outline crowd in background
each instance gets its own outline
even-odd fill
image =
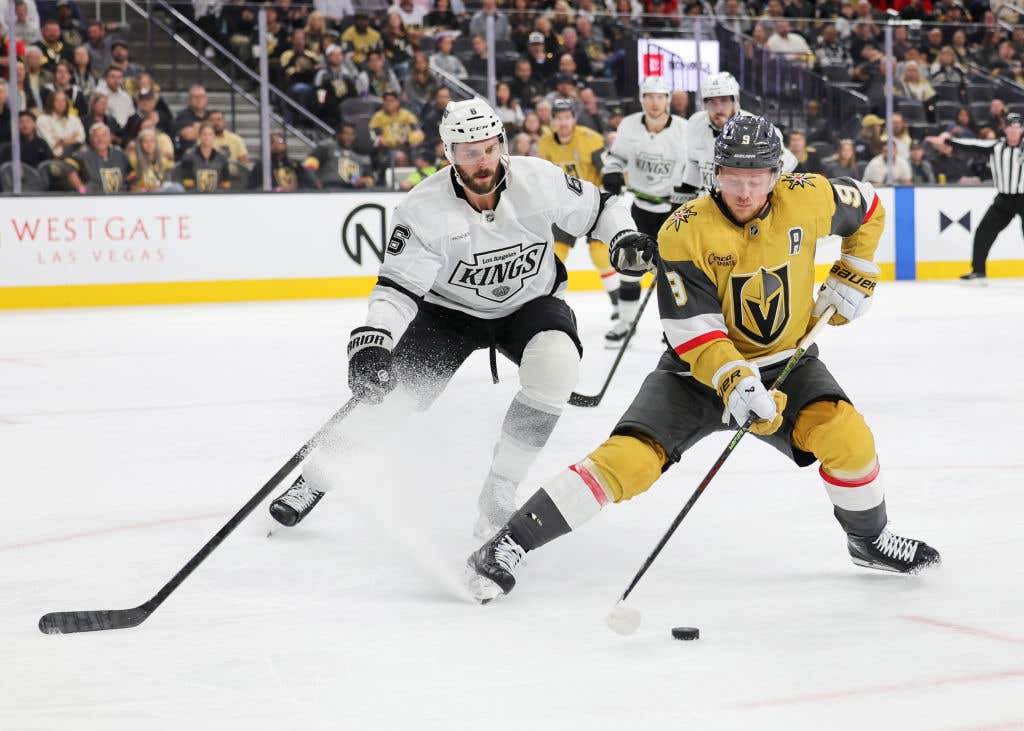
[[[536,155],[540,137],[550,133],[552,103],[568,99],[580,124],[598,131],[610,146],[622,115],[636,108],[635,90],[626,88],[628,36],[641,28],[676,28],[693,15],[717,16],[717,32],[742,33],[749,47],[765,49],[867,95],[870,107],[854,137],[842,139],[828,122],[820,100],[808,100],[799,127],[787,130],[787,143],[805,171],[885,181],[883,22],[890,16],[915,23],[895,26],[892,63],[900,112],[892,116],[896,183],[969,183],[987,178],[987,168],[923,139],[945,130],[956,136],[996,137],[1008,110],[998,98],[978,99],[970,94],[969,69],[984,69],[993,76],[1023,83],[1024,27],[1005,30],[987,2],[899,0],[890,5],[832,0],[719,0],[713,5],[692,0],[485,0],[471,8],[461,0],[399,0],[392,6],[353,6],[352,0],[280,1],[267,5],[268,43],[262,49],[257,34],[257,6],[244,0],[199,0],[181,9],[233,56],[253,66],[266,54],[274,83],[300,106],[335,131],[308,153],[293,157],[282,133],[271,137],[273,187],[280,190],[362,188],[384,184],[389,171],[402,170],[393,186],[408,188],[445,165],[437,129],[445,106],[454,97],[486,92],[489,64],[495,67],[497,111],[505,123],[513,155]],[[18,93],[20,158],[44,189],[71,192],[186,190],[201,192],[260,187],[264,171],[241,137],[229,128],[223,111],[211,108],[205,88],[193,85],[184,108],[170,109],[156,80],[130,57],[126,27],[87,20],[76,0],[6,0],[14,3],[17,22],[0,40],[4,75],[12,45],[17,58],[17,80],[0,79],[0,163],[12,159],[9,97]],[[670,99],[673,113],[689,118],[695,99],[680,90]],[[291,124],[312,131],[304,115],[279,107]],[[495,31],[495,58],[489,60],[485,32],[490,17]],[[222,52],[208,44],[206,56],[216,60]]]

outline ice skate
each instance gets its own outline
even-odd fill
[[[321,499],[325,493],[307,484],[301,475],[296,480],[293,485],[272,502],[269,509],[271,515],[275,520],[283,525],[290,527],[295,525],[302,521]]]
[[[508,526],[503,526],[494,537],[470,556],[467,561],[466,577],[469,591],[476,600],[484,604],[503,594],[509,594],[516,584],[514,573],[524,557],[526,552],[514,539]]]
[[[604,335],[606,349],[617,349],[621,347],[629,332],[631,322],[625,321],[620,317],[613,322],[612,328]]]
[[[886,527],[876,538],[848,536],[848,549],[853,563],[859,566],[901,573],[917,573],[929,567],[941,564],[939,552],[922,541],[898,536]]]

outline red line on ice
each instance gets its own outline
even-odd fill
[[[21,549],[91,537],[132,530],[162,526],[177,523],[206,519],[222,516],[223,512],[204,514],[139,522],[124,525],[79,532],[70,534],[9,544],[0,544],[0,551]]]
[[[999,722],[987,723],[980,725],[965,727],[959,727],[955,729],[951,729],[948,731],[1012,731],[1018,729],[1024,729],[1024,721],[1010,721],[1008,722]]]
[[[1020,644],[1024,645],[1024,638],[1017,637],[987,630],[949,622],[922,616],[913,615],[909,615],[902,618],[908,621],[948,629],[964,634],[1016,644]]]
[[[804,695],[747,702],[734,704],[733,708],[750,709],[795,705],[852,698],[858,698],[869,695],[878,695],[928,689],[953,685],[979,683],[1017,678],[1024,678],[1024,668],[970,675],[905,682]]]

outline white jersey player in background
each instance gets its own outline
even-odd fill
[[[635,195],[632,214],[639,230],[655,239],[666,217],[685,199],[681,188],[686,157],[685,152],[687,120],[668,112],[672,88],[667,79],[660,76],[648,76],[640,84],[640,99],[643,111],[626,116],[617,128],[615,141],[607,156],[602,173],[602,186],[610,193],[619,194],[625,185]],[[620,316],[607,339],[620,341],[624,339],[639,307],[640,291],[640,278],[620,274],[619,304]]]
[[[379,404],[396,386],[420,408],[428,407],[467,358],[476,350],[490,349],[492,373],[497,380],[495,351],[499,351],[519,366],[520,388],[507,411],[480,498],[475,535],[489,537],[516,510],[515,491],[551,434],[577,379],[581,348],[573,313],[563,298],[567,278],[565,269],[554,253],[552,224],[576,237],[590,236],[610,243],[647,240],[636,228],[622,199],[565,173],[553,164],[537,158],[509,156],[503,124],[486,101],[477,99],[448,103],[439,130],[450,167],[418,184],[394,211],[392,231],[376,285],[370,295],[366,324],[353,330],[348,346],[349,384],[354,397],[367,404]],[[311,466],[315,452],[294,484],[271,504],[271,514],[285,526],[298,523],[324,495],[325,484],[313,484],[320,473]]]
[[[713,162],[715,141],[727,121],[735,115],[754,116],[740,108],[740,86],[730,72],[720,72],[706,76],[702,81],[700,91],[704,109],[695,113],[690,117],[686,139],[686,161],[682,188],[687,200],[697,196],[714,191],[716,187],[715,167]],[[782,173],[790,172],[797,167],[797,159],[782,143]]]

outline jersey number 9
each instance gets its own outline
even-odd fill
[[[681,276],[677,272],[671,271],[667,271],[666,276],[670,290],[673,296],[675,302],[678,307],[684,307],[687,301],[687,297]]]
[[[854,208],[859,208],[861,205],[861,195],[858,189],[852,186],[836,184],[833,187],[842,203]]]

